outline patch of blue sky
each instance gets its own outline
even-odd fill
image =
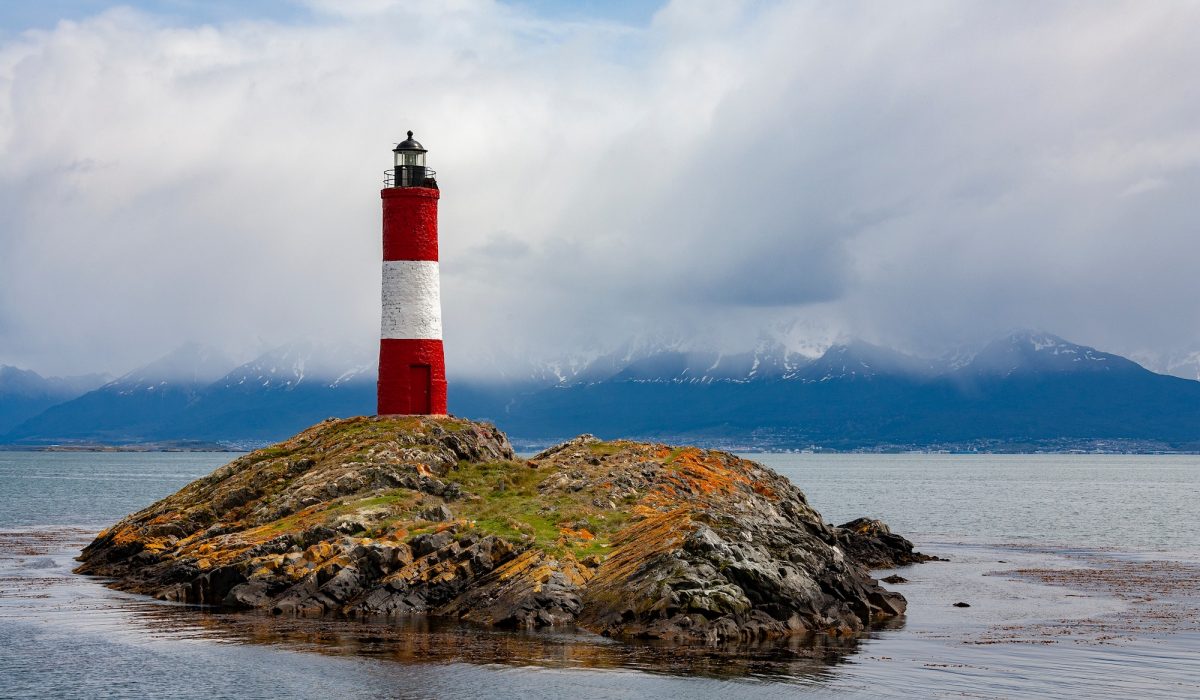
[[[284,22],[301,22],[312,18],[314,14],[303,0],[131,0],[124,2],[109,0],[5,0],[0,3],[0,35],[10,35],[31,29],[49,29],[62,20],[82,20],[115,7],[129,7],[157,17],[164,21],[183,25],[216,24],[241,20],[264,20]],[[666,0],[500,0],[506,4],[549,19],[572,21],[600,20],[633,26],[646,26]]]
[[[649,24],[655,13],[666,4],[666,0],[507,0],[506,4],[525,9],[537,14],[551,19],[570,20],[592,20],[597,19],[635,26],[643,26]]]
[[[51,29],[61,21],[77,21],[86,19],[116,7],[128,7],[156,17],[168,23],[184,25],[217,24],[241,20],[268,20],[286,22],[300,21],[312,16],[310,10],[301,2],[294,0],[134,0],[127,2],[115,2],[111,0],[5,0],[0,3],[0,35],[10,35],[33,29]]]

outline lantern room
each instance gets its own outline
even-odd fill
[[[437,188],[434,171],[426,167],[426,156],[427,150],[417,141],[413,137],[413,131],[408,131],[406,140],[400,143],[393,149],[394,157],[394,169],[388,172],[384,182],[386,187],[420,187]]]

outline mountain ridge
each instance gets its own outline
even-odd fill
[[[1136,450],[1200,450],[1200,382],[1159,375],[1128,359],[1038,331],[1019,330],[971,350],[929,360],[854,339],[833,344],[815,359],[766,340],[742,354],[638,347],[491,382],[454,380],[449,384],[452,413],[491,420],[505,428],[520,445],[539,446],[589,430],[652,439],[676,438],[693,442],[758,449],[793,449],[812,446],[830,449],[933,448],[968,449],[1020,445],[1070,450],[1110,442]],[[29,444],[199,441],[246,447],[258,446],[326,417],[368,414],[374,412],[375,372],[372,357],[311,343],[292,343],[269,351],[209,382],[169,382],[154,374],[177,364],[160,360],[22,423],[2,437],[4,442]],[[220,363],[199,347],[180,352],[205,365],[209,377]]]
[[[0,364],[0,435],[53,406],[78,397],[102,385],[112,378],[106,374],[92,374],[62,377],[44,377],[35,371]]]

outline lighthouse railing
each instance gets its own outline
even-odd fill
[[[436,181],[436,171],[425,167],[424,174],[425,176],[421,184],[399,185],[402,186],[416,186],[437,188]],[[395,169],[384,170],[385,175],[383,185],[388,188],[397,187]]]

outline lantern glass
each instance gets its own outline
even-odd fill
[[[425,153],[417,151],[405,151],[395,151],[395,163],[396,167],[409,166],[425,166]]]

